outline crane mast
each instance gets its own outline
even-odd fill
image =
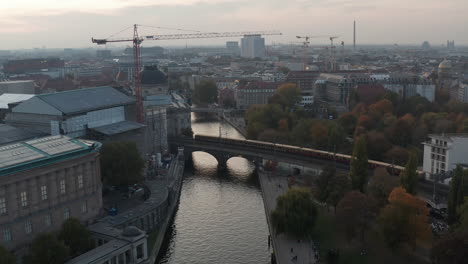
[[[138,32],[138,26],[136,23],[133,27],[134,32],[133,34],[133,38],[113,39],[98,39],[92,38],[92,43],[99,45],[104,45],[108,43],[125,42],[133,42],[133,57],[134,61],[133,74],[133,83],[136,101],[137,113],[137,121],[143,124],[145,123],[145,119],[143,103],[143,97],[141,83],[141,43],[145,40],[165,40],[188,39],[218,38],[233,37],[256,35],[282,35],[282,33],[275,31],[263,31],[241,32],[214,32],[200,33],[180,34],[158,35],[140,36]]]

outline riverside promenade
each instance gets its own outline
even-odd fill
[[[309,264],[316,263],[315,258],[315,253],[313,249],[312,242],[304,240],[300,241],[285,234],[279,234],[277,235],[271,222],[271,213],[276,207],[276,201],[279,196],[287,192],[288,188],[288,185],[286,176],[277,175],[271,172],[259,171],[258,174],[262,192],[264,203],[266,216],[271,236],[272,242],[277,264],[295,264],[299,263],[304,264]]]

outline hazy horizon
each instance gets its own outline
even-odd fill
[[[465,15],[468,10],[468,1],[460,0],[439,1],[431,0],[414,0],[410,3],[400,0],[291,0],[287,1],[271,0],[259,0],[255,1],[239,0],[105,0],[98,1],[84,0],[16,0],[0,7],[0,18],[2,39],[0,50],[30,49],[39,47],[56,48],[81,48],[92,47],[91,37],[105,38],[136,23],[162,27],[179,28],[209,32],[269,30],[280,30],[283,36],[266,36],[267,42],[286,43],[298,42],[295,35],[340,35],[337,43],[344,41],[346,45],[352,44],[353,19],[357,21],[357,43],[363,45],[381,45],[397,43],[401,45],[419,45],[424,41],[429,41],[434,48],[446,44],[446,40],[454,40],[457,46],[468,45],[468,33],[465,27],[468,19]],[[145,44],[149,46],[183,46],[222,45],[228,38],[216,39],[168,41],[159,41]],[[146,27],[142,27],[140,34],[166,34],[183,32]],[[325,45],[330,42],[325,38],[311,40],[313,45]],[[132,33],[131,29],[120,33],[116,37],[130,37]],[[235,41],[240,38],[230,38]]]

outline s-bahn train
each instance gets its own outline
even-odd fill
[[[298,154],[321,160],[333,161],[348,166],[351,160],[351,156],[349,155],[313,149],[281,144],[252,140],[248,140],[225,138],[201,135],[195,135],[194,138],[196,140],[237,146],[242,145],[256,148],[260,150],[264,150],[275,151],[279,153]],[[369,169],[374,169],[378,167],[385,167],[389,173],[393,175],[399,175],[404,169],[404,167],[382,162],[373,160],[369,160]]]

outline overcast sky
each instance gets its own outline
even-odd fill
[[[341,35],[340,41],[352,44],[352,21],[357,19],[357,42],[364,44],[420,44],[426,39],[434,46],[440,46],[448,40],[455,40],[456,44],[468,44],[468,0],[0,0],[0,49],[14,49],[38,47],[57,48],[74,48],[91,46],[90,37],[105,38],[136,23],[146,25],[196,30],[209,32],[271,30],[280,30],[285,35],[267,37],[267,43],[276,42],[286,43],[297,42],[295,35]],[[224,43],[226,39],[164,41],[149,43],[145,45],[182,45],[219,44]],[[152,28],[142,28],[142,34],[167,34],[176,32]],[[328,43],[325,39],[314,39],[311,44],[323,44]],[[124,37],[131,36],[132,32],[128,30],[116,36]]]

